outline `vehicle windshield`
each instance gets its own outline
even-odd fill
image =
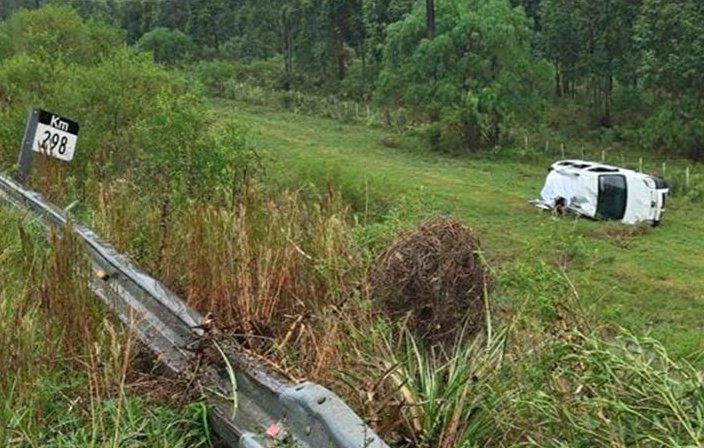
[[[668,187],[667,183],[665,182],[663,178],[656,176],[651,176],[651,178],[655,181],[656,189],[667,189]]]
[[[599,178],[599,188],[597,209],[596,214],[598,218],[609,220],[619,220],[623,219],[626,210],[627,190],[626,178],[622,175],[601,175]]]

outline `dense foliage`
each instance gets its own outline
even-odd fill
[[[192,196],[211,196],[220,186],[230,183],[236,171],[235,162],[242,146],[238,139],[226,141],[210,132],[211,123],[198,88],[190,84],[184,76],[156,65],[148,54],[136,51],[124,44],[122,32],[100,22],[83,22],[75,12],[65,7],[47,7],[34,12],[20,12],[0,25],[0,42],[6,42],[0,60],[0,159],[6,167],[14,160],[21,136],[17,134],[29,108],[39,104],[47,110],[57,111],[84,124],[81,130],[81,156],[71,164],[68,176],[81,186],[87,178],[106,180],[130,176],[170,195],[182,193]],[[170,59],[171,44],[155,38],[158,31],[144,36],[141,43],[154,49],[156,54]]]
[[[138,42],[137,45],[140,50],[152,52],[156,61],[168,64],[176,64],[192,58],[195,50],[194,45],[190,37],[181,31],[168,29],[160,27],[152,30],[142,36]]]
[[[82,20],[74,9],[55,5],[18,13],[0,24],[0,165],[12,167],[27,108],[38,104],[83,123],[79,157],[68,167],[37,157],[33,186],[60,205],[71,201],[74,213],[204,314],[210,313],[241,344],[294,378],[309,378],[334,388],[394,447],[701,445],[704,409],[701,372],[646,337],[611,338],[626,332],[593,324],[588,302],[623,320],[626,314],[657,318],[660,337],[674,329],[683,347],[701,347],[696,308],[696,257],[677,259],[699,242],[680,237],[696,231],[699,217],[675,197],[670,237],[523,213],[526,184],[543,176],[542,166],[474,157],[464,168],[439,157],[387,150],[400,144],[379,137],[381,132],[292,114],[251,113],[264,121],[259,138],[283,138],[265,156],[281,158],[252,183],[249,134],[231,120],[232,101],[207,105],[194,76],[215,93],[226,95],[256,83],[253,93],[272,90],[301,111],[310,97],[323,97],[359,116],[359,104],[350,100],[376,98],[387,109],[400,104],[421,119],[438,147],[499,145],[549,95],[545,57],[555,66],[555,102],[585,105],[598,126],[617,126],[629,92],[647,120],[642,134],[655,143],[698,146],[699,75],[693,55],[700,50],[697,24],[687,21],[701,13],[694,2],[663,10],[659,1],[648,2],[624,23],[579,3],[572,13],[551,18],[538,1],[524,2],[529,18],[503,0],[230,2],[72,2],[81,14],[119,21],[123,32],[96,19]],[[210,446],[202,406],[175,412],[134,400],[129,374],[134,347],[99,313],[85,280],[88,268],[69,234],[51,238],[50,250],[31,221],[0,208],[0,446],[86,445]],[[405,331],[406,319],[389,319],[380,313],[369,279],[377,252],[415,217],[400,194],[418,195],[423,214],[470,210],[483,238],[495,235],[478,255],[500,259],[496,316],[486,315],[487,331],[472,341],[457,341],[450,352],[432,350]],[[610,24],[586,46],[566,34],[552,36],[551,50],[561,50],[563,41],[575,43],[574,60],[548,51],[542,38],[573,17],[565,32],[581,36]],[[433,278],[458,278],[449,265],[421,255]],[[397,207],[382,219],[373,210],[392,197]],[[334,188],[332,176],[348,198],[357,192],[357,214]],[[323,191],[301,186],[301,177],[328,183]],[[186,74],[172,66],[201,55]],[[377,110],[362,107],[361,115],[378,125]],[[672,34],[685,41],[673,54]],[[616,295],[614,282],[630,285]],[[328,163],[338,151],[343,165]]]
[[[530,31],[526,17],[503,1],[450,0],[439,4],[436,14],[437,21],[433,39],[427,39],[425,8],[418,4],[411,14],[389,27],[378,91],[385,102],[407,104],[419,110],[426,111],[430,119],[442,123],[441,135],[431,136],[431,142],[440,147],[437,137],[445,137],[443,146],[454,146],[451,139],[460,138],[458,146],[469,147],[495,146],[501,143],[503,127],[509,117],[531,98],[539,67],[532,60],[530,53]]]
[[[503,144],[515,138],[516,123],[541,113],[547,99],[567,109],[578,105],[581,129],[616,129],[608,133],[626,142],[699,158],[704,155],[704,129],[700,61],[704,60],[704,6],[696,0],[576,0],[493,0],[484,2],[452,0],[209,0],[205,1],[171,0],[89,1],[81,0],[7,0],[0,5],[0,18],[19,8],[35,8],[47,3],[71,4],[83,17],[102,17],[125,30],[127,41],[153,52],[157,61],[169,64],[181,63],[191,57],[245,63],[274,60],[277,71],[264,71],[251,82],[270,88],[329,94],[369,103],[372,99],[386,109],[408,108],[414,115],[414,121],[424,123],[432,147],[481,148]],[[8,44],[0,37],[0,55]],[[211,92],[222,96],[222,88]]]

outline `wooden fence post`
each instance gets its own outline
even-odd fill
[[[685,186],[687,191],[689,191],[690,187],[690,168],[688,165],[685,172]]]

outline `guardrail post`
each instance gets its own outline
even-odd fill
[[[18,162],[19,171],[17,177],[17,179],[20,184],[24,184],[28,178],[31,165],[32,155],[32,148],[33,138],[36,132],[38,123],[39,113],[38,109],[31,109],[29,114],[22,144],[20,151]]]

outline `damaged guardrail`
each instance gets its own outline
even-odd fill
[[[232,447],[263,448],[289,441],[292,446],[306,448],[383,448],[387,446],[339,397],[322,386],[309,382],[293,385],[262,367],[254,360],[239,352],[224,340],[208,338],[205,318],[188,306],[158,281],[146,274],[85,226],[71,223],[74,232],[84,244],[96,275],[90,281],[91,290],[128,325],[134,330],[143,344],[152,351],[160,363],[170,374],[184,376],[193,375],[192,380],[201,387],[211,407],[210,418],[212,426],[225,443]],[[26,189],[11,179],[0,175],[0,198],[39,217],[48,226],[63,228],[69,224],[66,212],[45,200],[40,194]],[[223,363],[209,363],[196,369],[199,349],[193,348],[204,344],[221,357]]]

